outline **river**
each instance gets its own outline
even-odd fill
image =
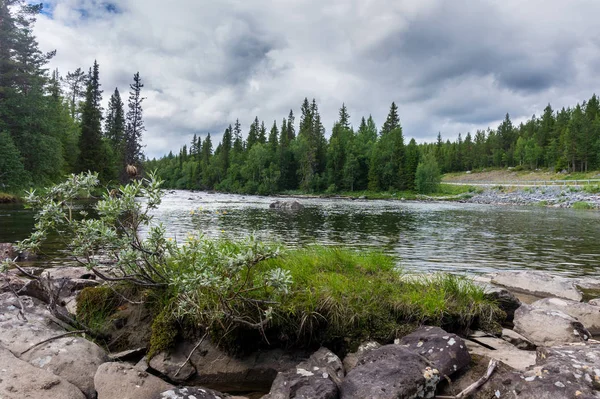
[[[263,239],[280,242],[291,247],[314,244],[341,245],[357,249],[378,248],[394,256],[401,267],[410,271],[446,271],[462,273],[483,273],[498,270],[517,270],[532,269],[552,271],[570,276],[600,276],[600,212],[536,207],[518,207],[442,202],[410,202],[366,200],[304,198],[298,199],[306,208],[296,212],[285,212],[269,209],[269,204],[277,199],[271,197],[249,196],[182,191],[168,191],[155,215],[155,220],[164,223],[170,236],[176,239],[184,238],[191,232],[200,232],[211,237],[241,238],[253,233]],[[18,205],[0,205],[0,242],[9,242],[25,238],[33,226],[33,214]],[[43,264],[64,264],[67,254],[52,243],[45,247]]]

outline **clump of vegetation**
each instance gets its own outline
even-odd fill
[[[572,204],[572,208],[578,210],[589,210],[594,208],[593,205],[587,202],[583,201],[577,201],[579,202],[575,202]]]
[[[66,182],[48,190],[44,195],[28,194],[29,205],[38,209],[36,228],[30,238],[19,243],[19,249],[37,249],[51,230],[58,230],[77,260],[112,287],[89,289],[82,292],[77,313],[84,324],[100,328],[119,304],[119,297],[128,295],[127,290],[120,289],[117,297],[113,290],[114,286],[137,287],[128,293],[150,300],[155,315],[150,346],[151,355],[170,348],[183,329],[198,328],[210,333],[213,340],[230,350],[253,349],[261,342],[275,345],[309,347],[325,344],[342,349],[368,338],[387,341],[404,334],[417,324],[433,324],[455,331],[492,325],[504,316],[494,303],[487,299],[482,289],[462,278],[450,275],[410,277],[398,270],[391,258],[377,251],[356,252],[335,248],[315,247],[285,252],[275,245],[268,245],[252,238],[238,242],[211,239],[191,235],[181,242],[168,239],[164,227],[154,223],[150,211],[159,205],[161,197],[160,182],[153,178],[136,181],[104,196],[95,206],[98,217],[90,218],[85,213],[76,218],[72,200],[95,188],[98,183],[96,174],[72,175]],[[141,227],[148,232],[142,237]]]
[[[0,203],[11,203],[18,202],[18,197],[14,195],[6,193],[0,192]]]
[[[441,171],[433,154],[426,154],[418,165],[416,170],[415,179],[415,187],[417,191],[422,194],[429,194],[437,191],[441,181]]]
[[[585,185],[583,188],[586,193],[595,194],[596,194],[600,193],[600,185]]]

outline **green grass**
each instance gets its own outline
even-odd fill
[[[580,202],[575,202],[572,204],[572,208],[578,210],[587,210],[595,208],[593,206],[593,205],[587,202],[583,201],[578,201]]]
[[[593,194],[597,194],[600,193],[600,185],[596,184],[591,184],[583,187],[583,190],[587,193]]]
[[[438,274],[430,276],[407,276],[397,269],[392,258],[376,251],[356,252],[345,249],[316,246],[294,251],[283,256],[265,261],[259,265],[261,269],[281,268],[290,271],[294,282],[290,295],[283,297],[280,303],[274,306],[273,320],[263,334],[273,344],[288,346],[313,347],[324,344],[340,352],[353,348],[365,340],[370,339],[387,342],[406,334],[420,324],[437,325],[454,332],[464,332],[472,328],[495,330],[500,320],[505,316],[493,302],[488,300],[483,290],[466,279],[448,274]],[[225,346],[245,348],[260,340],[259,332],[237,329],[226,339]]]

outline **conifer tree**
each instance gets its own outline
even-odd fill
[[[124,138],[125,138],[125,125],[124,106],[117,87],[114,92],[111,96],[109,101],[105,123],[105,136],[109,141],[116,153],[118,153],[121,161],[120,164],[122,163]]]
[[[102,140],[102,135],[101,122],[102,118],[101,99],[101,94],[99,78],[99,65],[95,60],[93,67],[89,73],[85,101],[82,109],[81,132],[79,143],[79,155],[77,163],[77,169],[79,172],[92,171],[102,172],[106,166],[107,159]]]
[[[145,98],[141,96],[141,90],[144,86],[142,82],[138,71],[134,76],[134,80],[130,87],[131,90],[128,102],[127,123],[125,137],[125,163],[132,165],[140,165],[143,159],[141,139],[145,126],[143,120],[143,114],[142,103]]]

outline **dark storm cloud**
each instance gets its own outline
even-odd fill
[[[599,88],[600,28],[595,19],[600,13],[600,2],[593,0],[468,1],[464,0],[372,0],[367,2],[360,0],[293,0],[275,3],[265,0],[182,1],[135,0],[50,0],[52,16],[41,16],[35,31],[43,50],[59,49],[51,67],[58,66],[63,74],[80,66],[86,69],[98,58],[106,101],[117,85],[125,100],[132,75],[139,70],[145,83],[146,152],[155,157],[188,143],[194,133],[205,135],[209,130],[215,146],[224,128],[238,117],[246,129],[256,115],[270,126],[274,118],[279,122],[292,108],[298,116],[303,97],[317,98],[325,127],[329,130],[343,101],[349,108],[354,126],[371,113],[380,127],[393,100],[398,104],[406,138],[434,139],[439,130],[445,139],[489,126],[495,127],[508,111],[516,123],[542,111],[549,101],[555,109],[588,99]]]

